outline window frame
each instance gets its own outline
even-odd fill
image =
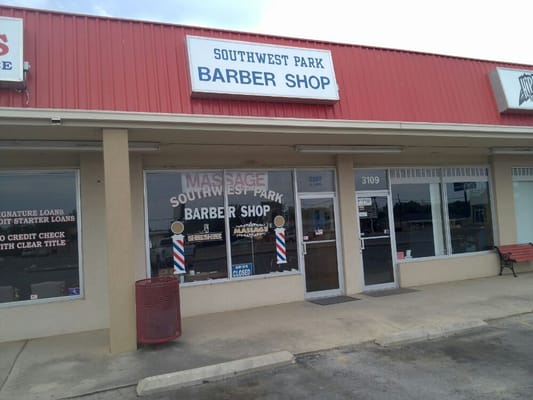
[[[516,202],[514,186],[515,182],[533,182],[533,166],[527,166],[521,165],[523,166],[513,166],[511,170],[512,177],[513,193],[513,203],[515,222],[515,228],[516,240],[518,240],[519,228],[518,229],[519,220],[516,213]]]
[[[404,179],[404,182],[394,183],[399,185],[408,183],[415,184],[423,184],[438,183],[440,188],[441,213],[443,217],[445,249],[445,254],[439,255],[407,259],[403,259],[402,262],[414,262],[420,260],[439,259],[469,255],[486,254],[493,252],[493,250],[484,250],[460,253],[453,253],[450,222],[448,206],[448,196],[446,188],[446,183],[463,182],[487,182],[488,186],[488,197],[490,204],[490,213],[493,244],[496,244],[497,234],[494,203],[493,184],[492,172],[489,165],[456,165],[452,166],[431,166],[409,167],[389,168],[389,189],[392,197],[393,195],[392,186],[395,179]],[[401,171],[401,170],[413,172],[417,170],[434,170],[438,174],[430,176],[413,176],[402,178],[393,178],[390,171]],[[487,175],[459,175],[447,174],[453,170],[457,171],[476,170],[485,170]]]
[[[45,304],[68,301],[85,300],[85,294],[83,256],[83,248],[82,227],[81,196],[80,169],[76,167],[71,168],[45,169],[0,169],[0,176],[4,174],[18,174],[22,175],[43,174],[74,173],[75,182],[76,208],[76,219],[78,258],[78,280],[80,291],[79,295],[67,295],[59,297],[55,297],[15,301],[0,303],[0,309],[5,308]]]
[[[211,168],[201,169],[174,168],[170,169],[143,169],[145,228],[145,249],[146,275],[148,278],[152,277],[151,271],[149,225],[148,206],[147,175],[151,173],[166,173],[173,174],[201,172],[221,172],[225,180],[225,174],[228,172],[241,172],[245,171],[256,172],[276,172],[285,171],[291,173],[291,182],[293,189],[293,199],[295,210],[296,237],[298,237],[300,229],[297,208],[297,192],[296,177],[297,169],[293,168]],[[190,282],[181,282],[179,286],[188,287],[210,285],[226,282],[233,282],[257,279],[266,279],[278,277],[303,274],[300,262],[298,263],[298,271],[286,271],[248,276],[240,277],[232,277],[232,262],[230,232],[231,234],[229,213],[227,211],[229,206],[228,193],[224,182],[223,187],[224,221],[224,226],[226,238],[225,242],[227,263],[227,277],[218,279],[202,280]],[[296,246],[296,257],[298,261],[300,260],[300,246]]]

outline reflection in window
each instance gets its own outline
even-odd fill
[[[7,302],[80,295],[80,278],[78,244],[78,175],[76,171],[63,172],[16,172],[0,174],[0,302]]]
[[[531,181],[517,181],[513,182],[513,187],[515,211],[517,230],[517,239],[518,243],[528,243],[533,242],[533,209],[532,205],[533,193],[533,177]]]
[[[493,234],[488,176],[487,167],[448,167],[446,168],[408,168],[391,170],[391,187],[394,206],[395,233],[398,257],[423,257],[483,251],[493,249]]]
[[[361,237],[367,237],[388,235],[389,229],[389,219],[387,199],[386,197],[358,197],[358,209]]]
[[[418,184],[406,184],[392,185],[394,218],[397,249],[402,255],[409,254],[413,257],[425,257],[445,254],[443,227],[441,215],[440,186],[436,183],[422,183]]]
[[[335,224],[333,203],[330,198],[319,198],[317,199],[303,199],[301,202],[302,224],[302,234],[305,242],[316,241],[335,240],[336,236],[335,229]]]
[[[448,211],[451,241],[453,254],[460,253],[488,250],[493,248],[493,241],[491,215],[488,186],[488,182],[455,182],[446,184],[446,188],[448,203]]]
[[[335,192],[335,174],[333,170],[325,170],[322,169],[318,170],[297,170],[297,183],[299,192]]]
[[[171,224],[177,221],[183,223],[185,271],[184,281],[189,282],[201,280],[227,278],[227,265],[224,222],[224,202],[222,186],[222,172],[151,172],[146,174],[151,276],[172,275],[174,271],[173,262],[172,237]]]
[[[232,277],[239,277],[285,271],[297,270],[295,218],[294,219],[294,201],[291,172],[285,171],[241,171],[235,172],[227,171],[226,176],[226,190],[228,194],[230,235],[231,243]],[[285,239],[285,247],[286,259],[278,259],[276,249],[276,228],[281,229]]]

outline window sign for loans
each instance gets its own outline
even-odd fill
[[[46,298],[80,295],[80,280],[78,238],[78,171],[52,172],[0,172],[0,302],[10,302],[28,300],[36,301]]]
[[[297,270],[295,236],[294,197],[292,171],[169,171],[167,172],[146,172],[150,252],[152,275],[160,275],[178,273],[184,282],[192,282],[204,280],[238,278],[293,270]],[[230,250],[229,258],[227,252],[228,246]]]
[[[187,36],[189,65],[193,95],[210,97],[217,96],[246,97],[250,96],[267,99],[279,99],[323,103],[339,101],[338,91],[331,54],[328,50],[309,49],[216,39],[192,36]]]

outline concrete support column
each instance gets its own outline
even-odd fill
[[[360,259],[360,244],[357,233],[358,225],[356,218],[355,188],[353,159],[351,155],[338,155],[337,160],[338,188],[340,232],[341,237],[345,285],[346,293],[350,294],[362,292],[362,281]]]
[[[495,238],[495,241],[500,244],[511,244],[516,243],[516,226],[514,204],[513,186],[512,177],[512,161],[507,160],[503,157],[494,156],[491,163],[493,179],[493,186],[492,191],[495,204],[494,205],[498,238]]]
[[[107,244],[107,260],[109,291],[109,327],[110,349],[111,353],[117,353],[136,350],[136,330],[135,307],[134,274],[132,259],[132,223],[130,177],[130,169],[128,145],[128,131],[123,129],[103,129],[103,147],[104,167]]]
[[[88,267],[84,268],[84,292],[85,298],[91,305],[92,310],[84,315],[84,321],[95,318],[99,319],[99,325],[91,329],[106,329],[109,325],[108,303],[109,305],[106,258],[106,238],[102,231],[106,225],[105,214],[105,196],[103,160],[102,154],[98,152],[81,152],[80,157],[80,176],[82,231],[82,244],[83,264]]]

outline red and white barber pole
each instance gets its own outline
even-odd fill
[[[172,235],[173,249],[173,258],[174,274],[185,274],[186,270],[185,269],[185,265],[184,242],[184,237],[182,234]]]
[[[279,215],[274,218],[274,224],[276,227],[275,231],[275,235],[276,241],[275,239],[276,248],[277,264],[283,264],[287,263],[286,249],[285,236],[285,228],[283,228],[285,221],[284,216]]]
[[[276,228],[275,230],[276,242],[276,246],[277,264],[283,264],[287,263],[286,251],[285,234],[285,229],[283,228]]]

